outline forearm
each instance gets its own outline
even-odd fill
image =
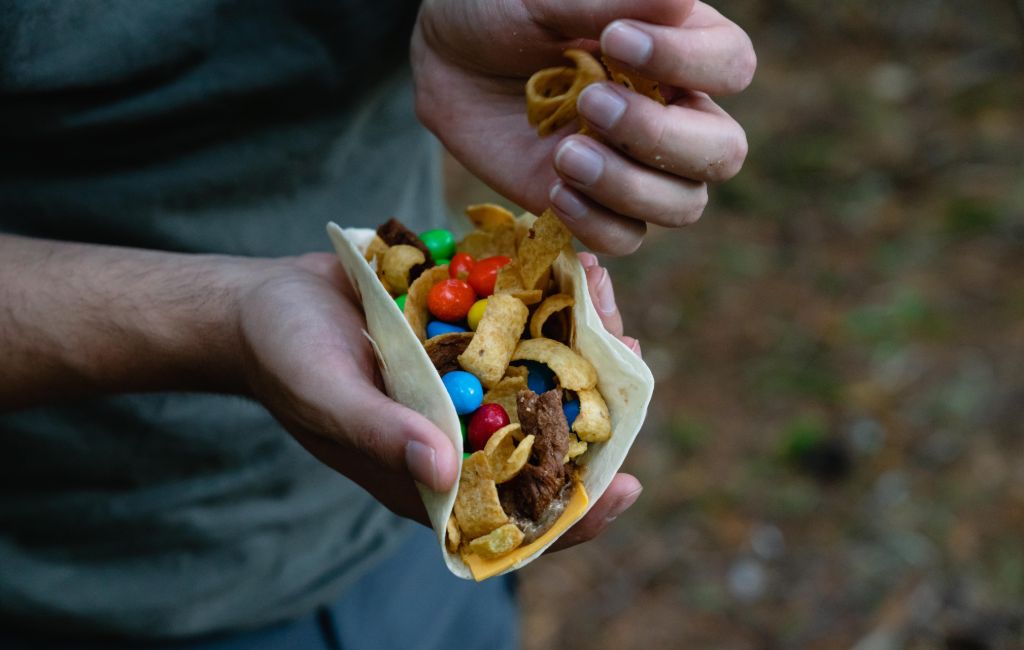
[[[0,235],[0,409],[16,408],[89,394],[157,390],[241,391],[237,307],[241,294],[259,278],[269,262],[239,258],[176,254],[142,250],[46,241]]]

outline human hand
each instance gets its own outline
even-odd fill
[[[250,390],[303,446],[323,462],[353,480],[396,514],[429,524],[426,514],[413,479],[437,491],[447,490],[456,482],[458,473],[455,449],[446,436],[424,416],[390,399],[382,390],[373,353],[363,333],[365,326],[361,305],[335,256],[326,254],[312,254],[280,262],[263,282],[244,294],[240,302],[240,332],[243,343],[243,368]]]
[[[583,518],[553,544],[548,551],[553,552],[585,542],[600,535],[610,523],[636,502],[642,491],[642,486],[636,477],[620,472],[613,479],[606,491]],[[639,343],[635,338],[624,336],[622,319],[615,302],[614,292],[608,271],[599,265],[598,260],[592,253],[579,253],[580,261],[584,268],[591,298],[606,329],[618,338],[640,357],[641,353]]]
[[[428,524],[427,517],[413,479],[440,491],[450,488],[458,478],[455,451],[445,435],[423,416],[391,400],[381,391],[374,356],[362,332],[365,326],[358,300],[335,257],[324,254],[313,254],[282,262],[267,278],[241,297],[240,330],[244,352],[243,368],[250,390],[305,448],[326,464],[353,480],[396,514]],[[635,502],[641,488],[635,477],[620,473],[589,513],[558,541],[555,550],[583,542],[601,533],[608,522]],[[581,253],[591,295],[606,327],[639,354],[637,340],[622,336],[622,324],[607,275],[592,254]],[[424,446],[410,453],[410,441]]]
[[[735,93],[749,85],[757,61],[747,34],[708,5],[690,0],[519,0],[498,3],[484,0],[428,0],[423,5],[411,45],[420,119],[469,170],[514,202],[536,213],[551,205],[580,241],[595,251],[616,254],[630,253],[640,245],[648,223],[677,228],[697,221],[707,201],[707,183],[728,179],[739,171],[748,149],[743,129],[708,96]],[[568,64],[561,52],[571,47],[598,50],[659,82],[669,105],[665,106],[611,83],[594,84],[579,97],[578,110],[610,145],[574,133],[578,125],[573,124],[546,138],[540,138],[526,120],[524,89],[527,78],[541,68]]]

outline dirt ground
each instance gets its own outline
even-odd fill
[[[658,383],[648,422],[625,467],[646,485],[640,501],[597,542],[540,560],[521,572],[525,649],[730,648],[1024,648],[1024,9],[1015,0],[850,2],[743,0],[715,5],[750,32],[759,56],[758,74],[749,91],[721,102],[746,127],[751,153],[739,177],[713,190],[704,219],[683,232],[653,230],[637,255],[605,261],[613,273],[628,333],[638,338]],[[450,163],[449,197],[454,206],[495,196]]]

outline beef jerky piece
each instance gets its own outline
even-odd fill
[[[571,435],[562,407],[562,394],[559,388],[538,395],[528,390],[520,391],[517,397],[517,411],[523,434],[536,436],[530,460],[515,478],[498,487],[503,507],[507,513],[536,521],[540,520],[551,503],[555,500],[570,477],[568,470],[563,461],[568,450]]]
[[[389,247],[402,244],[415,247],[424,254],[425,262],[410,269],[409,280],[410,285],[424,270],[436,266],[429,250],[419,237],[395,218],[392,218],[377,228],[377,234]]]
[[[444,334],[428,339],[425,344],[427,354],[438,373],[442,376],[449,372],[462,369],[456,358],[463,353],[470,343],[473,336],[473,332],[461,332]]]

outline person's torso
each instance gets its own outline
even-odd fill
[[[415,122],[405,56],[416,3],[381,0],[208,2],[148,0],[73,2],[35,0],[0,4],[0,233],[181,251],[273,256],[327,249],[325,221],[370,226],[395,215],[419,230],[443,221],[436,142]],[[258,405],[235,397],[159,393],[55,403],[44,408],[0,415],[0,616],[5,623],[142,636],[171,636],[245,627],[296,615],[322,602],[398,541],[406,527],[355,486],[313,460]]]

